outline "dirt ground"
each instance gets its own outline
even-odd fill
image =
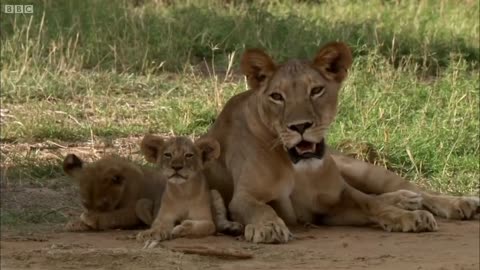
[[[142,244],[130,239],[131,231],[122,231],[79,233],[54,232],[50,231],[23,234],[4,232],[1,241],[1,269],[159,269],[377,269],[444,269],[465,269],[479,270],[479,221],[468,222],[440,222],[440,232],[419,234],[387,233],[375,229],[343,227],[338,228],[326,227],[296,231],[296,235],[301,238],[284,245],[256,245],[224,236],[214,236],[201,239],[178,239],[167,242],[163,246],[148,250],[142,249]],[[185,254],[168,249],[179,245],[184,246],[213,246],[217,248],[242,250],[253,254],[253,259],[235,260]]]
[[[2,217],[6,217],[6,213],[26,214],[37,209],[43,209],[33,223],[29,224],[3,226],[0,244],[1,258],[1,269],[146,269],[276,269],[403,269],[425,270],[430,269],[454,270],[467,269],[478,270],[480,266],[480,221],[447,221],[439,220],[439,232],[413,234],[405,233],[388,233],[376,228],[334,227],[307,228],[297,228],[293,230],[297,239],[287,244],[279,245],[257,245],[226,236],[214,236],[201,239],[178,239],[166,242],[161,246],[150,250],[142,249],[143,245],[130,238],[137,231],[84,232],[80,233],[64,232],[61,224],[48,218],[51,213],[60,213],[67,218],[73,215],[78,215],[80,208],[73,189],[66,184],[60,184],[57,188],[35,187],[16,187],[2,188]],[[172,250],[181,247],[199,247],[197,246],[226,250],[242,251],[254,255],[251,259],[230,259],[188,254]]]

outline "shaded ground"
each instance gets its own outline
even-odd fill
[[[203,239],[181,239],[165,242],[164,246],[149,250],[143,250],[141,244],[130,238],[136,231],[120,231],[77,233],[63,232],[61,223],[70,216],[78,214],[79,209],[74,189],[67,185],[59,185],[54,188],[33,188],[21,187],[2,189],[2,206],[1,269],[249,269],[419,269],[479,269],[479,252],[480,222],[476,221],[439,221],[440,228],[438,232],[417,234],[389,233],[373,228],[327,227],[312,229],[296,228],[294,232],[298,239],[284,245],[257,245],[225,236],[208,237]],[[214,247],[223,250],[229,248],[250,252],[255,257],[245,260],[229,260],[206,256],[188,255],[170,250],[177,245]]]

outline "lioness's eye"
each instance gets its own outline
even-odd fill
[[[164,157],[167,158],[171,158],[172,157],[171,153],[164,153]]]
[[[325,90],[326,89],[322,86],[317,86],[319,87],[313,87],[311,90],[310,95],[311,97],[316,96],[320,96],[324,94]]]
[[[282,101],[284,100],[282,95],[278,93],[272,93],[271,95],[270,93],[270,98],[274,100],[275,101]]]
[[[191,153],[186,153],[185,156],[187,158],[192,158],[193,156],[193,154]]]

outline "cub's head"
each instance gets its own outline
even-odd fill
[[[75,179],[79,186],[82,204],[87,209],[91,211],[106,212],[116,209],[131,192],[133,187],[128,183],[143,177],[142,171],[136,166],[127,160],[116,156],[108,156],[94,162],[88,164],[73,154],[68,154],[65,158],[63,164],[63,169],[65,173]]]
[[[332,42],[321,48],[313,59],[309,61],[291,60],[281,64],[277,64],[264,52],[258,49],[248,49],[243,55],[241,61],[241,70],[246,77],[250,88],[256,91],[256,99],[258,103],[258,112],[261,122],[272,132],[276,134],[287,151],[291,160],[294,164],[316,160],[322,161],[325,150],[324,138],[329,127],[336,115],[338,94],[342,83],[347,76],[347,71],[352,65],[352,53],[346,44],[338,42]]]
[[[199,140],[194,143],[187,137],[174,137],[169,139],[165,139],[161,137],[152,135],[146,135],[141,143],[141,149],[147,161],[158,165],[164,175],[169,182],[177,184],[182,184],[193,177],[197,173],[202,170],[205,163],[215,159],[220,155],[220,145],[216,140],[209,138],[204,138]]]

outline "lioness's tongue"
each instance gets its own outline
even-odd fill
[[[315,144],[306,141],[302,141],[295,147],[298,153],[298,154],[311,153],[315,152]]]

